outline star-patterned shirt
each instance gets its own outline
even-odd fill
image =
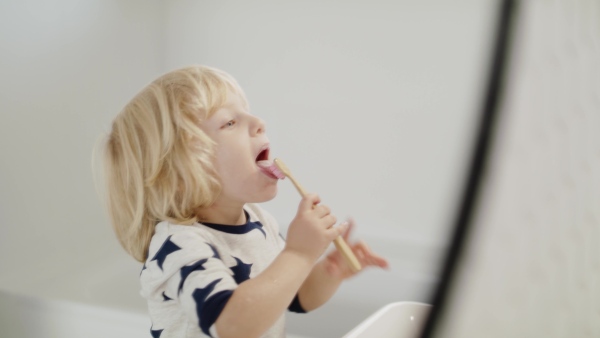
[[[140,275],[141,287],[141,295],[147,300],[149,313],[152,321],[151,333],[154,338],[165,338],[218,337],[214,324],[233,292],[240,283],[259,274],[267,268],[284,247],[285,243],[279,232],[278,225],[272,216],[257,205],[247,204],[245,210],[247,220],[245,225],[235,226],[205,223],[198,223],[191,225],[179,225],[163,222],[157,224],[149,248],[148,258]],[[283,314],[263,337],[276,338],[285,337],[284,318]],[[288,310],[296,312],[304,312],[296,296]]]

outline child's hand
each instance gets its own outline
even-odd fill
[[[289,227],[287,235],[286,249],[295,251],[305,256],[312,262],[316,261],[320,257],[335,238],[341,234],[344,228],[334,227],[337,220],[330,212],[330,208],[325,205],[320,204],[320,199],[318,195],[312,194],[307,194],[301,201],[296,215]]]
[[[374,266],[387,269],[389,265],[386,259],[372,252],[365,242],[360,241],[355,243],[348,243],[348,244],[359,261],[362,267],[362,269],[358,272],[354,272],[342,256],[339,251],[335,250],[328,254],[325,259],[326,269],[327,272],[334,277],[344,279],[351,277],[363,270],[369,266]],[[343,233],[343,238],[348,242],[349,236],[355,225],[354,221],[351,219],[348,221],[349,225]]]

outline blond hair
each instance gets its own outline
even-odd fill
[[[239,94],[246,103],[245,96],[235,79],[225,72],[205,66],[192,66],[170,72],[153,81],[130,101],[114,120],[104,148],[104,172],[106,184],[108,214],[117,237],[124,249],[137,260],[141,262],[146,261],[149,244],[156,224],[162,220],[187,225],[196,222],[197,211],[212,204],[220,192],[221,186],[213,164],[215,142],[201,130],[200,124],[226,103],[228,93]]]

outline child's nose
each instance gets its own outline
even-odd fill
[[[265,122],[261,119],[255,116],[254,121],[252,128],[252,132],[254,136],[255,135],[262,134],[266,132],[266,129]]]

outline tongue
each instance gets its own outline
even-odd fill
[[[263,173],[272,178],[277,179],[282,179],[286,177],[282,174],[277,174],[279,171],[273,163],[273,161],[269,160],[261,160],[263,161],[258,161],[256,162],[258,167],[260,168]]]
[[[272,166],[273,165],[273,161],[269,160],[260,160],[262,161],[257,161],[256,163],[259,167],[263,168],[267,168]]]

